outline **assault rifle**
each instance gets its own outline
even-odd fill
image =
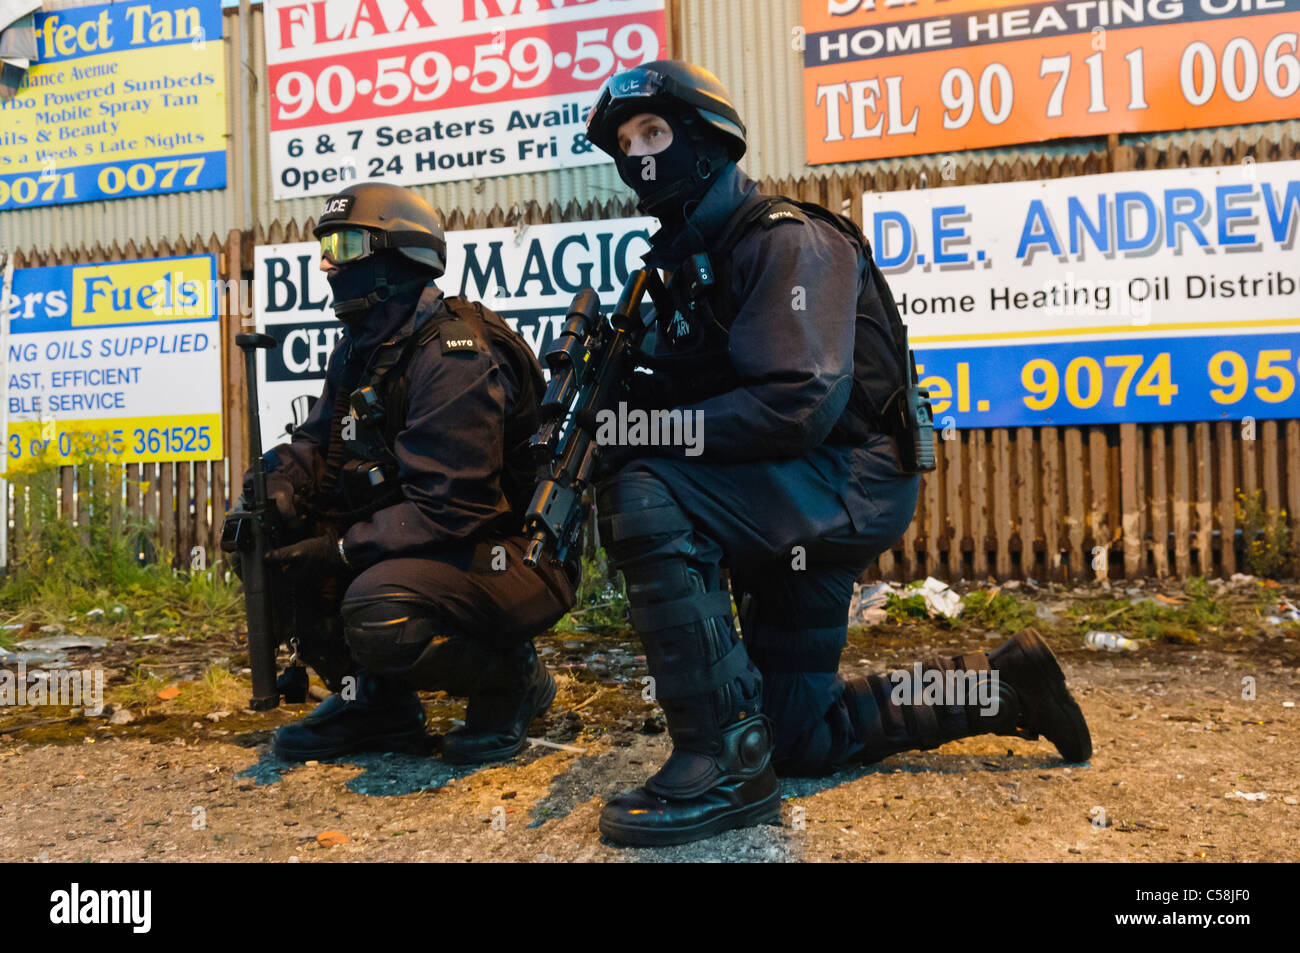
[[[275,626],[273,581],[264,561],[265,554],[278,544],[278,514],[274,503],[269,501],[262,459],[261,432],[256,373],[256,350],[277,347],[276,339],[266,334],[238,334],[235,342],[244,352],[250,419],[250,458],[253,462],[252,498],[228,512],[223,526],[222,550],[227,553],[239,552],[245,601],[253,695],[248,706],[255,711],[278,707],[281,690],[277,684],[276,655],[280,640]]]
[[[540,407],[541,425],[529,444],[539,464],[540,480],[525,517],[524,530],[531,539],[524,558],[525,565],[535,569],[544,557],[562,565],[580,545],[581,533],[591,506],[583,501],[599,462],[599,447],[595,438],[597,412],[607,409],[628,368],[629,349],[639,346],[646,332],[639,309],[650,282],[647,270],[639,269],[629,275],[613,314],[602,317],[597,292],[585,287],[574,297],[564,326],[545,356],[551,377]]]

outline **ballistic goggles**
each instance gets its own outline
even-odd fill
[[[663,112],[656,107],[662,104],[673,110],[692,109],[703,119],[723,134],[736,140],[739,155],[744,153],[744,128],[733,106],[713,93],[702,91],[692,82],[683,82],[650,66],[640,66],[614,74],[605,81],[587,118],[586,138],[609,155],[617,157],[619,151],[616,140],[618,123],[636,111]]]
[[[596,105],[588,114],[587,129],[590,136],[593,125],[604,120],[605,114],[614,106],[636,100],[647,100],[661,95],[668,96],[678,95],[678,98],[687,98],[677,93],[678,85],[671,78],[647,67],[637,67],[613,75],[606,80],[598,95]]]
[[[343,227],[320,236],[321,255],[336,266],[351,263],[367,257],[383,247],[370,230],[359,227]]]

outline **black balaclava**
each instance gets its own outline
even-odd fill
[[[639,208],[646,214],[657,217],[666,229],[677,229],[684,223],[686,203],[698,201],[715,181],[718,167],[726,157],[726,145],[706,133],[706,129],[695,116],[686,117],[674,111],[646,109],[666,120],[672,131],[674,140],[667,149],[652,156],[631,156],[619,153],[615,158],[620,177],[640,198]],[[646,178],[647,168],[653,168],[654,178]],[[648,165],[646,159],[654,159],[653,166]]]
[[[434,278],[434,272],[428,266],[414,261],[394,250],[383,250],[357,261],[339,266],[338,270],[328,276],[334,299],[335,316],[350,329],[367,322],[368,318],[382,310],[384,300],[417,291]]]

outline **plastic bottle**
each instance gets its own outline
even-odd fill
[[[1087,648],[1095,650],[1104,650],[1113,652],[1126,651],[1136,652],[1140,647],[1138,642],[1127,638],[1118,633],[1097,631],[1089,631],[1085,637],[1085,644]]]

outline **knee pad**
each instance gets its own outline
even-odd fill
[[[436,635],[436,609],[424,600],[391,594],[344,601],[342,608],[344,633],[349,649],[357,663],[375,672],[396,673],[408,668],[418,659]]]
[[[621,473],[600,487],[597,498],[598,524],[601,540],[615,565],[620,571],[641,561],[695,554],[690,542],[692,525],[660,478],[649,472],[635,470],[630,473]]]
[[[443,691],[464,698],[501,679],[505,656],[502,650],[452,630],[443,620],[437,608],[426,600],[394,594],[346,600],[343,606],[344,629],[348,645],[357,663],[374,672],[400,676],[415,688],[428,691]]]

